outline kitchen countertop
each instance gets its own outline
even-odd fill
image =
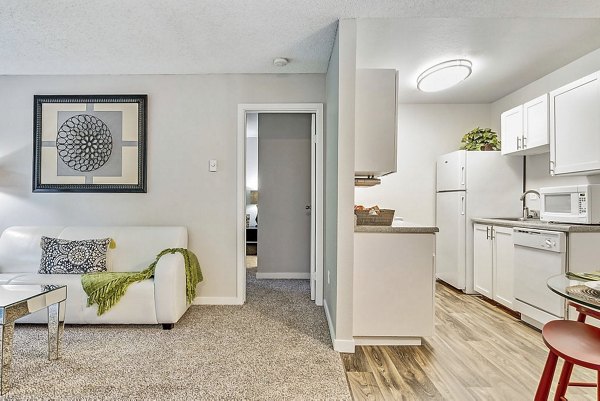
[[[600,232],[600,225],[584,225],[561,223],[562,224],[543,222],[537,219],[532,219],[524,221],[518,221],[499,218],[471,218],[472,222],[477,223],[494,225],[508,227],[517,227],[566,232]]]
[[[438,227],[432,226],[425,226],[414,223],[401,221],[394,221],[392,226],[378,226],[356,225],[354,227],[354,232],[357,233],[432,233],[439,232]]]

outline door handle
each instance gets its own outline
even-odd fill
[[[486,228],[486,239],[490,239],[489,230],[490,232],[490,228],[488,225]]]
[[[523,135],[522,140],[522,148],[524,149],[528,146],[526,145],[527,137],[524,135]]]
[[[465,213],[465,196],[461,196],[461,215],[464,215]]]
[[[520,150],[521,148],[521,138],[519,137],[516,138],[517,142],[517,150]]]
[[[305,208],[307,210],[311,210],[311,205],[306,205]]]
[[[463,185],[465,184],[465,168],[463,165],[461,168],[461,179],[460,184]]]
[[[551,176],[555,175],[555,170],[554,165],[555,167],[555,162],[552,160],[550,160],[549,165],[549,171]]]

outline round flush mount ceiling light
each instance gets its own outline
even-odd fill
[[[472,62],[466,59],[457,59],[443,62],[435,65],[422,72],[417,79],[417,87],[420,91],[427,92],[437,92],[454,86],[466,79],[471,74],[472,68]]]
[[[279,58],[273,58],[273,64],[277,67],[285,67],[289,62],[290,61],[286,58],[277,57]]]

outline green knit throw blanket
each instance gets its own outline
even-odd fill
[[[115,305],[125,293],[128,287],[133,283],[152,278],[157,264],[162,255],[180,253],[184,257],[186,278],[186,292],[187,302],[191,304],[195,297],[197,284],[203,280],[201,269],[197,257],[192,251],[182,248],[170,248],[162,251],[158,254],[155,260],[145,270],[138,272],[106,272],[83,274],[81,280],[83,288],[88,296],[87,306],[98,305],[97,316],[102,315]]]

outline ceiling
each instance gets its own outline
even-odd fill
[[[401,19],[363,19],[359,21],[357,38],[357,67],[362,68],[390,68],[399,70],[399,101],[405,103],[490,103],[508,94],[590,52],[600,48],[600,19],[567,19],[547,18],[543,19],[509,18],[405,18]],[[473,62],[473,69],[470,77],[455,87],[436,93],[424,93],[416,89],[417,76],[426,69],[440,62],[458,58],[467,58]]]
[[[357,64],[359,68],[393,68],[399,71],[399,101],[406,103],[490,103],[600,47],[600,0],[485,0],[311,0],[295,1],[273,0],[78,0],[2,0],[0,11],[0,75],[161,74],[262,73],[326,73],[339,18],[358,18]],[[439,93],[421,93],[415,87],[417,74],[443,60],[465,57],[473,61],[473,72],[470,78],[454,88]],[[282,69],[272,65],[273,57],[287,57],[292,62]]]

